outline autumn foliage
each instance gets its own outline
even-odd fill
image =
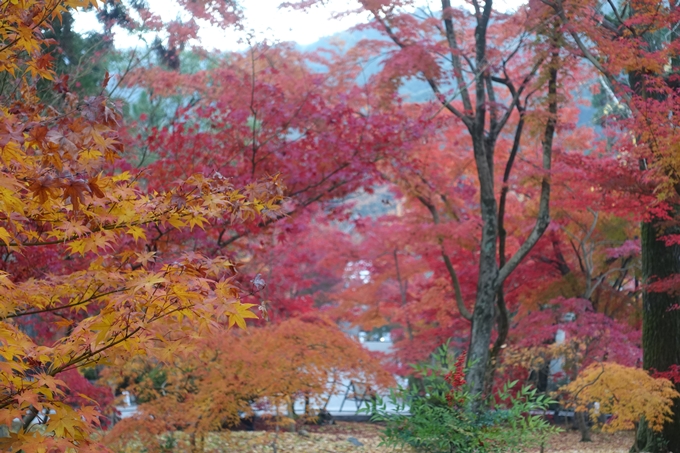
[[[1,440],[4,450],[51,451],[87,450],[102,416],[95,402],[74,401],[60,376],[81,368],[104,363],[117,364],[165,343],[167,353],[188,339],[235,324],[244,327],[252,305],[241,303],[239,290],[232,280],[236,266],[230,259],[191,252],[179,254],[169,263],[141,245],[149,228],[194,229],[218,220],[229,223],[246,222],[279,210],[283,188],[275,177],[238,188],[220,174],[196,174],[175,183],[170,191],[146,191],[137,174],[110,171],[124,151],[118,134],[122,119],[116,107],[103,96],[82,98],[67,92],[58,105],[44,106],[36,93],[37,83],[54,79],[49,54],[44,53],[43,27],[60,17],[70,7],[83,6],[83,2],[41,1],[35,2],[9,2],[2,5],[3,77],[13,79],[17,90],[3,94],[0,125],[0,239],[4,244],[3,270],[0,274],[0,371],[0,424],[11,426],[16,419],[20,425]],[[28,273],[21,264],[31,259],[35,249],[73,260],[75,265]],[[29,324],[49,323],[55,328],[48,337],[27,334]],[[46,423],[45,429],[33,429],[31,422]]]
[[[251,42],[245,52],[210,53],[196,45],[200,24],[242,28],[239,2],[177,1],[184,15],[166,23],[142,2],[63,0],[21,0],[0,4],[0,424],[10,428],[1,448],[30,452],[101,449],[91,434],[116,422],[113,409],[124,390],[137,398],[138,414],[115,425],[103,438],[108,447],[123,448],[132,437],[153,451],[163,436],[182,429],[199,450],[208,432],[229,429],[254,412],[284,424],[301,415],[311,419],[343,382],[353,381],[377,391],[392,385],[393,374],[414,379],[412,363],[429,363],[438,347],[448,342],[455,351],[466,351],[443,381],[456,390],[443,396],[448,411],[465,391],[472,408],[514,379],[565,396],[564,404],[612,415],[603,430],[631,429],[644,417],[653,429],[667,429],[679,397],[665,377],[677,382],[678,357],[669,355],[652,367],[643,329],[653,295],[678,295],[678,275],[647,275],[654,258],[639,223],[655,224],[655,245],[669,251],[678,246],[677,75],[673,73],[679,40],[656,42],[648,36],[670,30],[680,17],[675,6],[652,8],[657,2],[637,0],[625,17],[589,1],[531,1],[512,12],[499,12],[490,0],[459,8],[444,0],[439,12],[416,11],[409,0],[362,1],[355,10],[371,20],[353,30],[363,38],[355,46],[335,41],[311,52],[287,43]],[[63,62],[69,40],[58,33],[72,10],[96,6],[106,34],[117,27],[157,36],[145,53],[104,44],[81,57],[102,73]],[[376,358],[337,326],[387,336],[394,342],[388,356]],[[324,5],[323,0],[304,0],[286,6],[301,9]],[[678,304],[653,308],[673,320]],[[305,415],[292,411],[304,401]]]
[[[305,413],[298,414],[313,422],[318,412],[315,408],[324,406],[328,395],[344,389],[343,382],[353,381],[366,386],[372,386],[373,392],[383,390],[393,383],[393,378],[356,342],[348,337],[335,326],[321,319],[308,317],[284,321],[279,324],[246,332],[226,333],[204,340],[192,348],[182,348],[166,365],[140,358],[131,362],[118,374],[108,378],[135,384],[125,387],[145,403],[140,404],[138,414],[117,424],[108,435],[114,445],[123,447],[132,439],[139,439],[151,449],[158,447],[161,434],[179,429],[192,436],[193,442],[199,445],[207,433],[238,426],[242,418],[253,418],[255,408],[275,425],[295,423],[291,407],[297,399],[306,400]],[[162,385],[158,386],[158,381],[150,371],[155,369],[162,374]]]
[[[613,417],[602,425],[603,432],[612,432],[637,428],[642,418],[653,430],[660,431],[665,423],[669,421],[672,414],[671,407],[674,399],[680,396],[670,381],[662,378],[654,378],[643,370],[612,363],[601,364],[593,364],[586,368],[562,390],[569,393],[576,410],[588,410],[595,421],[602,415],[609,414]]]

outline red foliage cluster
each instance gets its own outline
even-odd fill
[[[680,384],[680,365],[674,364],[669,367],[668,370],[664,371],[651,370],[653,378],[660,378],[667,379],[675,384]]]
[[[449,405],[460,404],[465,400],[458,394],[462,387],[466,384],[465,373],[465,369],[466,351],[463,351],[455,362],[453,369],[444,376],[445,381],[451,386],[451,390],[446,395],[446,399]]]

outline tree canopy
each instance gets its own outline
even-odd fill
[[[476,408],[515,378],[557,396],[584,417],[598,402],[600,412],[614,414],[604,430],[636,428],[648,449],[677,449],[678,397],[678,227],[676,5],[644,0],[617,2],[532,1],[502,12],[489,0],[457,6],[446,0],[427,9],[407,0],[362,0],[351,13],[370,18],[350,32],[359,38],[353,46],[334,41],[309,51],[288,43],[250,41],[245,52],[206,51],[198,39],[200,26],[242,30],[244,14],[238,1],[178,0],[182,15],[166,22],[142,1],[22,0],[0,4],[0,424],[9,428],[0,442],[5,450],[33,452],[119,448],[133,435],[153,450],[163,432],[186,430],[197,450],[206,432],[231,428],[259,407],[293,420],[295,401],[305,401],[309,417],[342,379],[365,383],[377,392],[389,388],[397,376],[420,380],[410,365],[428,363],[442,343],[467,356],[465,383]],[[390,354],[370,354],[348,333],[353,329],[390,335]],[[79,35],[73,31],[73,12],[96,7],[103,34]],[[138,398],[138,413],[111,428],[115,405],[124,390]],[[117,26],[140,34],[148,42],[138,49],[117,49],[110,38]],[[323,0],[304,0],[281,5],[294,10],[325,6]],[[646,391],[622,394],[622,381]]]

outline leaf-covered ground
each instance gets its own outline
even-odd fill
[[[565,431],[553,437],[544,449],[545,453],[551,452],[568,453],[628,453],[633,443],[633,436],[632,432],[626,432],[614,434],[608,434],[592,433],[592,442],[584,443],[580,442],[580,434],[576,431]]]
[[[229,433],[215,433],[206,438],[205,451],[237,453],[381,453],[394,452],[394,449],[379,446],[380,440],[379,436],[380,426],[367,423],[340,423],[335,425],[316,427],[306,427],[304,435],[287,432],[261,431],[250,432],[246,431],[237,431]],[[619,433],[614,435],[593,433],[593,442],[581,444],[579,432],[567,431],[554,436],[545,447],[544,452],[577,453],[628,453],[633,438],[631,433]],[[177,452],[184,451],[182,440],[173,450]],[[400,451],[411,453],[411,450],[405,449]]]

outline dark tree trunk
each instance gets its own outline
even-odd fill
[[[642,330],[643,366],[646,370],[666,371],[671,365],[680,363],[680,310],[668,310],[680,301],[680,297],[665,293],[644,291],[643,296],[643,326]],[[660,238],[666,234],[677,233],[676,229],[664,231],[662,221],[655,220],[651,222],[642,224],[641,233],[642,257],[642,272],[643,282],[648,282],[680,273],[680,246],[667,246]],[[637,442],[640,450],[654,453],[669,452],[680,452],[680,400],[676,400],[673,409],[674,416],[672,422],[666,424],[662,432],[657,434],[643,426],[639,429]],[[675,387],[680,391],[680,386]]]
[[[576,411],[574,416],[575,421],[581,435],[581,442],[592,442],[590,428],[588,424],[588,413],[584,411]]]
[[[492,15],[493,0],[477,3],[476,22],[474,38],[474,58],[463,58],[458,42],[458,32],[452,19],[450,0],[441,0],[443,22],[450,53],[452,68],[463,110],[448,101],[439,86],[439,81],[424,74],[425,79],[446,109],[462,122],[470,134],[480,191],[480,208],[482,220],[478,281],[469,343],[467,379],[474,395],[482,395],[486,379],[492,378],[496,358],[507,334],[508,323],[507,314],[500,305],[503,301],[497,296],[505,280],[526,257],[549,225],[550,176],[553,138],[557,119],[557,69],[560,63],[558,48],[561,31],[557,21],[550,37],[553,49],[548,59],[539,58],[520,81],[509,77],[503,64],[503,77],[495,77],[493,72],[499,69],[487,64],[487,31]],[[504,256],[499,267],[497,252],[499,238],[499,209],[494,186],[494,158],[496,142],[516,108],[522,115],[528,98],[524,91],[541,69],[547,66],[543,63],[549,63],[548,98],[548,118],[542,143],[543,152],[542,167],[544,173],[540,191],[539,210],[534,227],[517,251],[506,261]],[[374,9],[370,11],[390,39],[401,49],[409,47],[409,41],[399,37],[399,27],[393,27],[391,21],[394,17],[391,12]],[[461,313],[466,319],[470,318],[461,296],[450,260],[443,251],[443,256],[457,292],[456,302]],[[494,360],[489,368],[492,333],[496,322],[496,305],[499,301],[499,345],[493,351]],[[494,86],[502,86],[512,94],[511,102],[499,108]],[[521,135],[521,125],[516,131],[516,146],[506,167],[504,182],[508,180]],[[474,69],[474,78],[466,79],[468,72],[463,66],[464,59],[471,67],[484,69]],[[426,201],[421,200],[430,209],[436,222],[436,209]]]
[[[642,336],[643,368],[647,370],[666,371],[672,364],[680,364],[680,310],[668,310],[674,305],[680,303],[680,297],[668,293],[643,291]],[[642,272],[642,280],[645,284],[680,273],[680,245],[667,246],[661,237],[670,234],[678,234],[680,229],[658,219],[654,219],[649,222],[643,222],[641,228]],[[680,452],[680,400],[675,400],[673,408],[673,421],[665,425],[662,433],[656,433],[649,429],[643,420],[637,435],[636,446],[642,451],[654,453],[669,452]],[[629,83],[637,95],[658,98],[661,94],[654,91],[648,92],[644,76],[638,72],[633,72],[629,74]],[[678,220],[680,212],[677,205],[673,214],[674,220]],[[646,168],[645,162],[641,162],[641,170]]]
[[[483,392],[490,352],[489,348],[491,341],[493,328],[495,324],[495,308],[497,289],[496,283],[498,275],[498,266],[496,260],[497,225],[496,216],[497,209],[495,197],[493,197],[493,185],[491,185],[491,196],[486,198],[482,192],[482,217],[484,221],[482,236],[476,301],[473,313],[468,359],[469,367],[467,375],[467,379],[471,386],[471,390],[475,395]]]
[[[499,238],[499,224],[498,211],[493,182],[493,163],[489,156],[493,156],[494,142],[475,135],[476,130],[472,130],[475,159],[480,187],[480,199],[481,215],[483,221],[476,303],[474,307],[470,340],[467,378],[473,394],[482,395],[485,388],[485,379],[491,379],[495,363],[490,364],[492,331],[495,325],[496,309],[496,302],[503,300],[497,298],[505,280],[527,255],[545,231],[550,221],[549,214],[550,187],[549,174],[551,168],[552,146],[556,128],[558,107],[557,94],[557,65],[559,61],[558,47],[555,42],[552,49],[548,76],[548,111],[550,115],[546,123],[542,142],[543,154],[543,169],[546,173],[541,184],[540,206],[539,213],[532,231],[516,253],[507,261],[503,258],[503,266],[499,268],[497,260],[497,242]],[[500,330],[499,334],[504,337],[508,332]],[[556,32],[551,39],[556,40],[558,35]],[[508,326],[500,325],[501,329]]]

